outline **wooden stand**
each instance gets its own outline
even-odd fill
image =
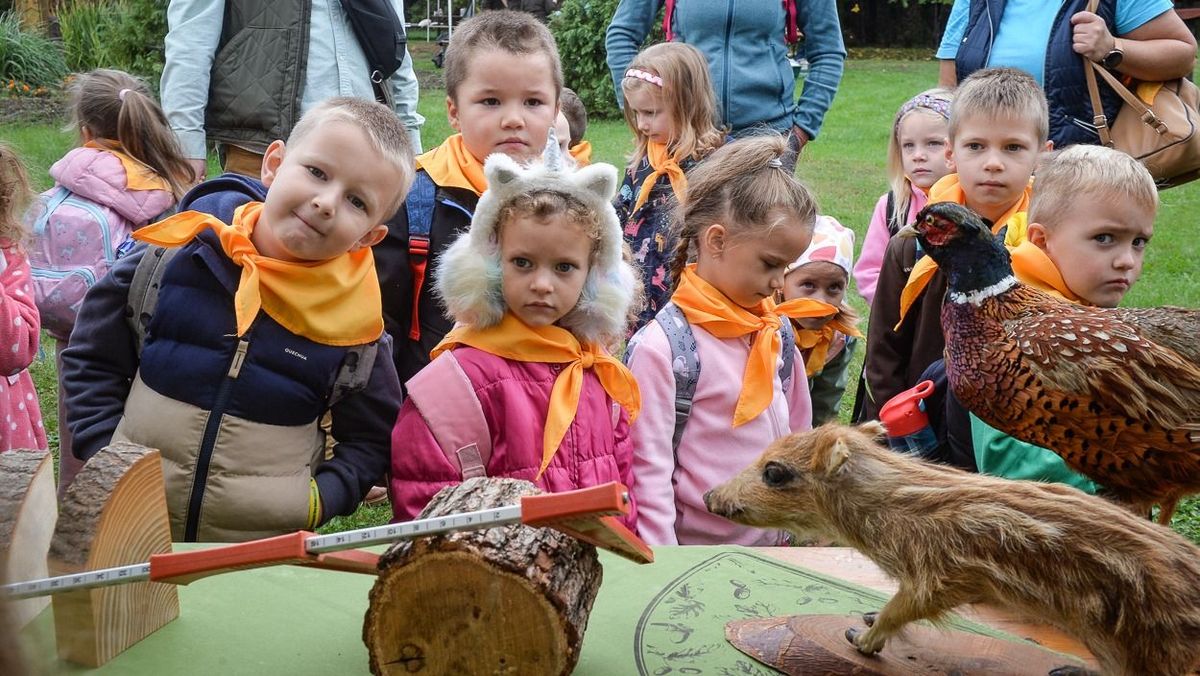
[[[872,656],[860,654],[845,637],[846,629],[853,627],[866,632],[866,627],[859,616],[808,615],[732,621],[726,625],[726,639],[741,651],[789,675],[810,674],[854,674],[864,676],[895,676],[913,674],[970,674],[1015,675],[1045,673],[1062,666],[1083,667],[1079,660],[1063,655],[1057,655],[1035,645],[1019,643],[948,629],[942,630],[911,623],[902,635],[891,638],[879,654]]]
[[[159,451],[128,443],[115,443],[91,458],[74,480],[63,501],[62,512],[50,548],[49,565],[52,576],[150,561],[150,555],[171,552],[171,541]],[[56,594],[53,603],[59,657],[96,668],[178,616],[179,608],[176,586],[148,581]]]
[[[38,450],[18,450],[0,454],[0,582],[7,583],[46,577],[48,573],[46,556],[57,518],[53,461],[49,452]],[[9,625],[14,630],[21,628],[39,614],[51,603],[48,596],[8,602],[6,612]]]
[[[424,538],[395,545],[380,559],[380,575],[372,590],[363,633],[373,674],[438,673],[569,674],[578,660],[586,623],[603,575],[594,547],[552,529],[517,525]],[[517,504],[521,496],[539,492],[531,483],[519,480],[476,478],[440,491],[421,514],[425,517]]]

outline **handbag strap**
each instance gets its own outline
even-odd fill
[[[1124,101],[1127,105],[1136,110],[1141,121],[1161,135],[1167,132],[1168,128],[1149,107],[1145,105],[1137,95],[1124,86],[1119,79],[1102,66],[1092,61],[1085,55],[1081,55],[1084,66],[1085,78],[1093,110],[1093,123],[1103,146],[1113,147],[1109,124],[1100,97],[1096,76],[1097,72],[1106,82]],[[1088,0],[1087,11],[1094,13],[1100,0]]]

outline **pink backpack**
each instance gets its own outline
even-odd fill
[[[406,385],[408,399],[412,400],[449,462],[461,471],[463,480],[486,476],[486,467],[491,455],[491,435],[480,403],[473,386],[452,351],[447,351],[437,357],[408,381]],[[448,402],[458,402],[460,406],[447,405]]]
[[[110,218],[112,212],[62,186],[58,186],[41,194],[34,213],[39,213],[32,225],[33,241],[29,246],[28,255],[32,271],[32,284],[43,327],[57,338],[67,338],[73,328],[78,310],[88,289],[106,274],[117,257],[120,246],[130,239],[132,230],[128,221],[122,217]]]

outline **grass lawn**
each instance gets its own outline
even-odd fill
[[[803,152],[797,174],[814,190],[823,211],[857,232],[860,245],[874,204],[886,189],[885,162],[887,140],[894,111],[911,95],[936,83],[938,66],[932,61],[853,59],[847,62],[844,79],[818,139]],[[1192,234],[1200,207],[1200,181],[1161,194],[1162,205],[1156,223],[1156,233],[1147,253],[1144,275],[1125,300],[1128,306],[1175,305],[1200,308],[1200,281],[1196,274],[1200,245]],[[46,171],[75,142],[71,136],[54,126],[46,124],[0,123],[0,137],[22,152],[39,191],[52,185]],[[445,114],[445,94],[440,88],[440,74],[429,60],[436,48],[430,43],[412,42],[414,62],[423,85],[419,109],[427,120],[422,132],[424,147],[429,150],[451,133]],[[594,159],[622,166],[624,156],[632,150],[632,138],[622,120],[592,120],[586,135],[594,146]],[[47,338],[44,354],[33,367],[52,444],[57,445],[53,351]],[[1183,502],[1172,524],[1179,532],[1200,543],[1200,499]],[[336,519],[323,530],[338,530],[385,522],[391,513],[384,507],[360,510],[350,517]],[[853,391],[843,400],[843,419],[848,418]],[[867,306],[855,295],[853,301],[865,317]],[[851,372],[858,373],[862,352],[860,348]],[[211,163],[210,176],[218,169]]]

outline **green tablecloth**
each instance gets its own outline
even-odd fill
[[[656,547],[656,563],[640,566],[601,551],[605,577],[589,621],[582,655],[575,673],[582,675],[637,674],[774,674],[724,641],[724,624],[731,619],[812,613],[852,613],[879,609],[888,597],[869,589],[788,565],[740,547]],[[206,578],[179,589],[181,616],[110,662],[98,671],[117,674],[305,674],[366,673],[367,653],[360,635],[373,577],[281,565]],[[34,657],[35,667],[51,673],[73,673],[84,670],[54,658],[52,609],[45,611],[23,633],[27,656]],[[1004,635],[958,619],[955,627],[996,636]]]

